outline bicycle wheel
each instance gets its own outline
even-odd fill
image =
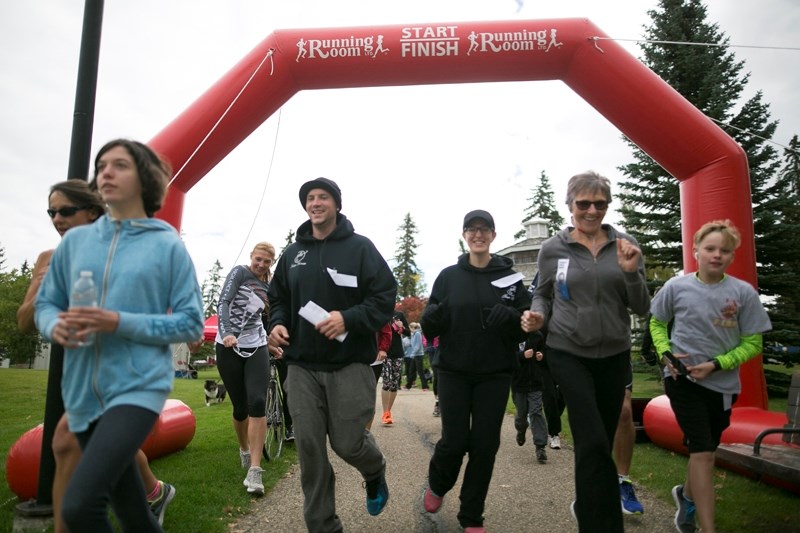
[[[267,429],[264,447],[264,456],[266,460],[277,459],[281,455],[285,434],[285,426],[283,416],[283,403],[279,383],[274,376],[270,381],[268,389],[266,414],[267,420]]]

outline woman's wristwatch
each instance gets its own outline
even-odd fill
[[[714,366],[714,371],[717,371],[722,370],[722,367],[720,362],[719,359],[715,358],[711,360]]]

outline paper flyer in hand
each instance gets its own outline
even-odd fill
[[[299,309],[298,314],[303,318],[307,320],[315,326],[320,322],[330,316],[328,312],[313,301],[309,301],[308,303]],[[344,341],[348,333],[346,330],[345,332],[337,336],[336,339],[340,342]]]

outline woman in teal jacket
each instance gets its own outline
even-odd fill
[[[197,340],[203,332],[202,301],[194,267],[187,251],[173,227],[153,217],[164,199],[171,169],[148,147],[135,141],[117,140],[107,143],[95,158],[95,177],[90,186],[100,192],[109,212],[91,225],[72,228],[55,251],[36,302],[35,323],[45,339],[65,346],[62,392],[70,430],[76,434],[84,453],[66,491],[61,513],[70,531],[112,532],[105,508],[110,501],[124,530],[162,531],[147,505],[143,485],[133,458],[155,423],[172,388],[173,371],[170,344]],[[98,291],[97,307],[70,307],[70,291],[83,270],[92,272]],[[97,336],[91,344],[85,342],[91,335]]]

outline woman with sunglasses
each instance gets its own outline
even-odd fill
[[[46,211],[59,235],[63,237],[70,228],[85,225],[93,222],[105,213],[105,207],[99,194],[90,188],[86,180],[74,179],[57,183],[51,187],[48,201],[49,207]],[[55,427],[51,438],[55,467],[52,492],[54,527],[56,533],[63,533],[67,531],[61,515],[61,504],[66,486],[81,456],[80,446],[74,434],[69,431],[66,414],[63,414],[63,405],[59,399],[59,410],[62,414]],[[163,523],[164,511],[175,495],[174,487],[157,479],[151,470],[146,456],[140,449],[135,458],[148,496],[148,502],[159,523]],[[17,312],[18,329],[24,333],[33,332],[36,328],[34,320],[34,304],[43,278],[47,271],[53,251],[52,249],[41,253],[34,267],[30,285],[23,301]],[[51,350],[63,350],[62,345],[52,345]],[[63,371],[59,369],[57,375],[59,380]]]
[[[275,259],[275,249],[269,242],[257,243],[250,255],[250,266],[238,265],[233,268],[226,278],[218,303],[218,328],[215,343],[218,370],[232,403],[233,409],[233,425],[238,441],[241,466],[248,469],[244,484],[248,493],[261,496],[264,492],[260,463],[266,434],[266,401],[270,371],[270,365],[266,331],[263,324],[268,320],[268,304],[267,293],[271,276],[270,269]]]
[[[66,487],[61,514],[70,531],[112,532],[108,516],[109,503],[123,530],[162,531],[158,520],[148,506],[145,488],[134,460],[140,447],[152,430],[171,391],[173,378],[171,343],[194,341],[203,330],[202,300],[192,260],[174,227],[152,217],[162,205],[171,173],[169,166],[144,144],[119,138],[104,145],[94,159],[95,175],[89,187],[98,192],[109,211],[93,224],[71,228],[52,255],[51,263],[36,300],[35,321],[44,338],[65,347],[62,391],[69,427],[79,441],[83,453]],[[87,270],[96,279],[98,305],[90,307],[69,306],[72,284]]]
[[[97,193],[89,189],[87,182],[76,179],[57,183],[51,187],[48,200],[49,206],[46,211],[59,235],[63,237],[66,232],[73,227],[90,224],[105,213],[105,209],[101,199]],[[35,331],[34,314],[34,308],[35,300],[44,277],[50,264],[50,260],[54,250],[50,249],[41,253],[37,259],[32,272],[31,283],[17,312],[18,328],[24,333]]]
[[[526,332],[547,328],[547,357],[550,370],[565,399],[574,443],[576,499],[571,509],[579,524],[580,531],[623,532],[623,524],[617,473],[611,450],[624,397],[630,363],[631,332],[630,312],[643,316],[648,311],[650,299],[645,279],[643,257],[635,239],[602,222],[612,198],[610,180],[592,171],[573,176],[569,181],[566,201],[572,215],[573,226],[567,227],[543,243],[538,258],[539,278],[530,311],[524,312],[520,323]]]

